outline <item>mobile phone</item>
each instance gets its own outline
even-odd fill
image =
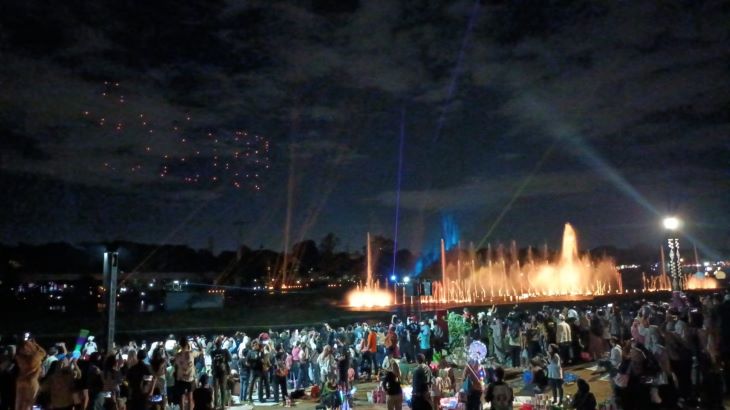
[[[147,375],[146,377],[145,375],[143,380],[146,382],[151,382],[153,380],[153,376],[151,375]]]
[[[26,340],[26,341],[30,339],[30,333],[28,332],[27,331],[24,335],[24,340]]]
[[[121,357],[122,355],[122,360],[126,361],[127,359],[128,361],[128,354],[122,354]]]
[[[112,392],[110,391],[104,393],[104,397],[107,399],[111,399],[112,397]]]
[[[609,303],[608,305],[607,303],[607,307],[611,308],[612,306],[613,308],[613,303]]]

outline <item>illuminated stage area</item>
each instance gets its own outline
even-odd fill
[[[525,258],[520,260],[515,242],[506,250],[501,246],[495,250],[488,248],[485,258],[478,258],[474,248],[463,254],[460,250],[457,260],[448,264],[443,240],[441,244],[441,279],[433,282],[431,296],[407,296],[405,287],[385,289],[372,279],[372,260],[368,235],[367,280],[347,295],[347,306],[356,309],[361,308],[368,309],[416,303],[448,307],[468,305],[501,304],[520,302],[567,301],[589,300],[597,296],[620,295],[637,293],[636,289],[628,290],[623,288],[622,280],[613,260],[609,258],[592,259],[589,255],[579,256],[576,232],[570,224],[565,224],[560,255],[551,261],[546,248],[537,256],[530,247]],[[670,290],[668,275],[664,272],[659,276],[651,280],[644,278],[643,287],[638,293]],[[718,286],[713,278],[683,277],[683,289],[712,289]]]

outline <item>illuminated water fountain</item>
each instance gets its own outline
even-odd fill
[[[527,255],[523,263],[519,260],[516,244],[513,240],[508,251],[500,246],[494,252],[488,247],[486,261],[478,265],[475,251],[471,249],[465,262],[460,259],[454,264],[445,264],[445,250],[442,245],[442,280],[434,286],[435,294],[422,300],[427,303],[464,303],[509,301],[560,296],[592,296],[623,292],[621,278],[612,260],[605,258],[593,263],[589,255],[582,257],[578,256],[577,236],[571,224],[565,224],[561,253],[557,261],[549,261],[546,249],[540,258],[536,258],[531,248],[527,250]]]
[[[369,232],[367,238],[367,276],[364,284],[359,284],[356,289],[348,294],[348,305],[355,307],[383,307],[392,305],[394,302],[394,298],[392,294],[386,290],[381,289],[378,281],[373,281],[372,272],[372,259]]]
[[[434,304],[477,303],[481,302],[494,303],[559,296],[591,296],[623,292],[620,276],[612,260],[606,258],[594,263],[589,256],[579,257],[576,234],[571,225],[566,223],[563,237],[561,255],[557,261],[551,263],[545,250],[540,258],[535,258],[530,248],[525,261],[521,263],[518,257],[516,243],[512,242],[508,252],[501,246],[494,251],[488,247],[486,260],[479,262],[475,250],[471,249],[463,261],[461,250],[455,263],[447,263],[445,247],[442,240],[441,253],[442,280],[433,283],[433,296],[421,296],[421,302]],[[366,283],[347,295],[349,306],[358,307],[387,306],[401,301],[372,280],[370,245],[368,235],[368,271]]]
[[[570,224],[565,224],[561,252],[558,258],[550,260],[546,247],[536,256],[532,248],[528,248],[526,256],[520,260],[515,241],[506,249],[501,245],[497,249],[487,248],[485,257],[483,252],[479,254],[472,248],[465,252],[459,249],[455,259],[452,254],[448,261],[443,240],[441,244],[441,280],[432,282],[433,295],[419,297],[422,304],[448,305],[469,304],[494,304],[533,300],[569,300],[586,299],[602,295],[630,293],[623,288],[622,280],[613,260],[606,257],[594,261],[590,255],[579,256],[576,232]],[[372,278],[370,246],[368,237],[368,271],[366,283],[347,295],[350,307],[378,307],[415,301],[405,295],[405,288],[401,288],[396,295],[380,287]],[[669,281],[664,274],[652,279],[643,278],[643,289],[633,289],[631,293],[669,290]],[[685,289],[709,289],[717,286],[716,281],[687,276],[682,283]]]

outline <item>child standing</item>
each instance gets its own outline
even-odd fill
[[[549,362],[547,367],[548,371],[548,378],[553,394],[553,403],[561,404],[563,399],[563,372],[560,355],[558,354],[559,350],[558,346],[555,344],[550,344],[548,350],[549,358]]]

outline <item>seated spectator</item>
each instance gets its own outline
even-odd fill
[[[577,380],[577,386],[578,390],[574,397],[572,402],[571,407],[577,410],[596,410],[596,400],[592,392],[590,392],[590,385],[582,378]]]

